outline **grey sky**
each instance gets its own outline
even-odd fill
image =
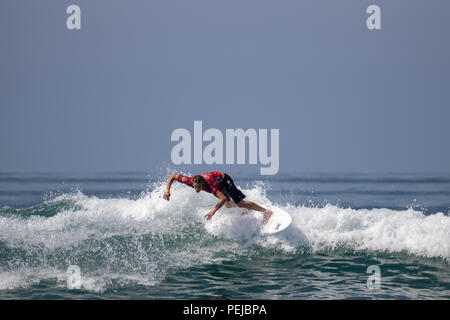
[[[450,36],[450,2],[446,0],[422,1],[243,0],[60,1],[2,0],[0,6],[0,171],[136,171],[175,167],[170,160],[172,130],[179,128],[193,129],[193,120],[203,120],[203,128],[280,128],[280,172],[299,171],[389,172],[396,171],[423,172],[450,171]],[[72,4],[80,5],[82,13],[82,31],[69,31],[66,27],[66,8]],[[366,9],[371,3],[381,6],[382,30],[369,31],[366,27]],[[260,169],[258,165],[243,167],[254,171]]]

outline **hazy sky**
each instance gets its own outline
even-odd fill
[[[394,1],[326,0],[189,0],[93,1],[1,0],[0,8],[0,171],[144,171],[172,167],[170,153],[175,143],[170,141],[171,132],[178,127],[193,130],[194,120],[202,120],[204,129],[251,128],[280,128],[280,173],[294,171],[385,172],[400,171],[417,172],[450,172],[450,0],[398,0]],[[81,6],[81,30],[68,30],[66,9],[71,3]],[[380,5],[382,30],[368,30],[366,8],[372,4]],[[259,170],[259,165],[247,166],[238,169]]]

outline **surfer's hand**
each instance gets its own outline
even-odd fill
[[[206,220],[210,220],[215,213],[215,212],[216,211],[212,210],[207,214],[204,216],[208,219]]]
[[[168,191],[166,191],[163,196],[164,199],[168,201],[169,201],[170,197],[170,192]]]

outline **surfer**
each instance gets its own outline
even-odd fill
[[[264,208],[253,202],[243,200],[246,196],[236,187],[230,176],[225,173],[219,172],[207,172],[191,177],[184,176],[180,174],[171,174],[168,179],[166,188],[163,198],[169,201],[170,197],[170,189],[173,182],[175,180],[194,188],[196,192],[200,192],[202,190],[206,192],[211,193],[217,197],[219,201],[213,209],[204,216],[209,220],[225,203],[226,208],[235,207],[243,208],[262,212],[264,215],[264,223],[267,222],[272,214],[272,211]]]

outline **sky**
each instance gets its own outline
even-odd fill
[[[171,162],[171,151],[176,143],[171,141],[171,132],[182,127],[193,132],[194,120],[202,121],[203,128],[232,129],[279,129],[279,173],[300,172],[450,172],[450,36],[450,2],[446,0],[398,0],[394,1],[318,0],[138,0],[129,1],[105,0],[88,1],[84,0],[1,0],[0,8],[0,172],[43,172],[148,171],[168,168],[194,170],[242,170],[257,173],[262,165],[201,165],[177,166]],[[378,5],[381,10],[381,30],[369,30],[366,25],[368,5]],[[81,8],[81,30],[68,30],[66,8],[74,4]]]

